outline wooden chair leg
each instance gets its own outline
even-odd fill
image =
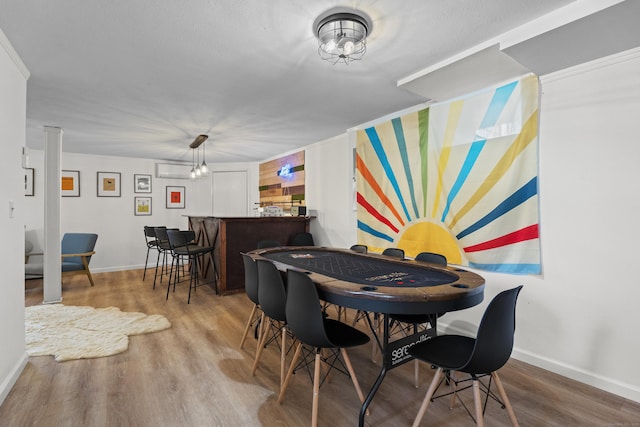
[[[484,423],[482,407],[482,403],[479,384],[479,380],[475,379],[473,381],[473,389],[474,401],[476,420],[476,425],[479,427],[484,427]]]
[[[411,427],[418,427],[426,411],[431,399],[437,388],[440,380],[443,374],[443,368],[438,368],[435,373],[432,381],[427,392],[423,401],[416,417]]]
[[[287,327],[283,325],[281,329],[281,350],[280,373],[280,388],[282,388],[285,376],[286,354],[286,345]]]
[[[320,372],[321,356],[319,352],[316,352],[314,368],[313,392],[312,413],[312,420],[311,427],[317,427],[318,409],[319,394],[320,380]]]
[[[340,350],[346,366],[348,371],[350,375],[358,396],[362,404],[364,401],[364,395],[362,391],[357,378],[353,369],[352,364],[348,355],[348,354],[344,348],[341,348]]]
[[[456,371],[451,371],[450,374],[451,377],[450,386],[452,389],[452,391],[449,408],[452,410],[455,404],[457,393],[456,395],[457,389],[456,382]]]
[[[252,375],[255,375],[259,362],[261,355],[263,351],[266,338],[268,334],[269,321],[265,321],[266,317],[263,312],[262,317],[261,328],[263,329],[261,333],[261,337],[259,341],[259,345],[257,349],[252,370]]]
[[[278,398],[278,403],[280,404],[283,402],[285,393],[291,379],[293,372],[294,371],[302,349],[302,344],[300,341],[297,346],[290,366],[284,381],[281,388]]]
[[[96,285],[95,284],[90,271],[87,267],[86,272],[86,273],[92,287]]]
[[[248,319],[242,336],[240,345],[240,349],[242,349],[245,342],[250,328],[253,323],[254,319],[257,309],[257,304],[254,304],[250,315]]]
[[[419,361],[420,360],[416,359],[414,361],[414,384],[415,388],[419,388]]]
[[[506,394],[506,393],[497,373],[492,371],[491,375],[495,383],[506,409],[514,427],[519,427],[519,425],[514,412]]]

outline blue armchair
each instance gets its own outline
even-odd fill
[[[85,274],[89,279],[91,286],[95,285],[89,268],[89,264],[92,256],[95,252],[94,250],[98,235],[90,233],[66,233],[63,237],[61,247],[62,262],[61,265],[63,275],[81,274]],[[42,276],[43,272],[43,263],[29,263],[25,265],[25,274],[27,277]]]

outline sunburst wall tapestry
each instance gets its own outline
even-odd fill
[[[491,271],[519,274],[539,274],[541,270],[539,232],[538,151],[539,84],[537,76],[528,76],[511,83],[476,93],[466,98],[436,105],[357,132],[356,167],[358,243],[366,244],[373,251],[381,251],[387,247],[401,247],[410,258],[424,251],[444,254],[450,263]]]

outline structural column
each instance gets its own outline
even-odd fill
[[[60,216],[61,194],[60,186],[61,180],[61,159],[63,130],[61,128],[45,126],[44,163],[44,251],[43,285],[44,303],[56,303],[62,301],[61,262],[61,226]]]

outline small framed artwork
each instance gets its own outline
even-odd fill
[[[152,176],[144,174],[134,174],[134,193],[152,193]]]
[[[152,213],[152,197],[134,197],[135,213],[136,216],[150,216]]]
[[[166,208],[171,209],[185,209],[185,186],[166,186]]]
[[[121,174],[117,172],[97,172],[97,197],[121,197]]]
[[[80,197],[80,172],[76,170],[61,170],[61,197]]]
[[[25,196],[34,196],[34,169],[32,168],[26,168],[24,169],[25,175]]]

